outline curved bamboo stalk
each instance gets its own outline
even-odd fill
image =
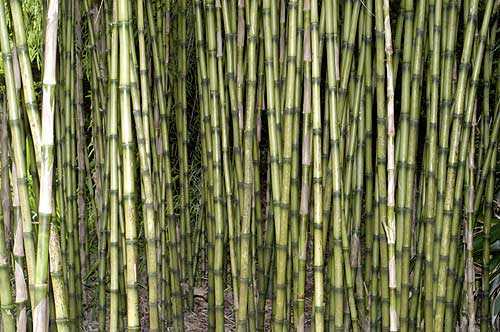
[[[25,108],[28,116],[35,153],[35,158],[39,175],[40,176],[42,138],[40,116],[38,112],[36,99],[35,96],[34,84],[31,66],[31,62],[29,58],[23,15],[22,14],[21,3],[17,0],[10,0],[10,7],[12,19],[16,23],[12,25],[15,35],[16,52],[18,56],[23,85],[24,101]],[[48,22],[46,19],[45,23],[47,26]]]
[[[6,90],[8,118],[11,135],[11,142],[13,153],[13,157],[16,173],[11,175],[16,179],[23,227],[23,238],[25,250],[29,290],[33,304],[34,296],[33,290],[35,279],[35,264],[36,260],[35,251],[35,246],[29,201],[27,181],[26,159],[23,150],[25,136],[22,129],[22,122],[20,115],[19,103],[16,92],[15,87],[12,57],[6,22],[6,15],[4,3],[0,1],[0,43],[3,55],[4,73]]]

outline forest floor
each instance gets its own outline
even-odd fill
[[[207,287],[198,287],[194,289],[194,307],[192,311],[185,312],[184,317],[185,327],[186,331],[199,332],[206,332],[208,324],[208,310]],[[236,331],[236,323],[233,310],[233,300],[232,291],[230,288],[225,290],[225,331]],[[311,318],[310,316],[312,303],[313,283],[313,277],[309,270],[306,280],[305,309],[305,327],[307,332],[310,325]],[[265,331],[271,331],[272,316],[272,303],[271,299],[267,299],[265,307]]]
[[[184,319],[185,331],[194,332],[206,332],[208,328],[208,294],[207,279],[203,278],[202,284],[194,288],[194,301],[192,310],[188,309],[184,311]],[[98,331],[98,314],[96,310],[98,287],[89,287],[87,290],[87,310],[84,310],[83,315],[84,320],[81,327],[81,331],[90,332]],[[313,288],[313,278],[312,269],[308,268],[306,278],[305,307],[305,330],[308,331],[311,324],[311,320]],[[236,331],[236,323],[233,310],[233,299],[231,287],[225,290],[225,331]],[[148,319],[149,319],[147,307],[147,289],[141,286],[139,289],[139,304],[141,319],[142,331],[148,331]],[[270,331],[272,322],[272,299],[267,299],[265,309],[265,331]],[[109,311],[106,316],[109,317]]]

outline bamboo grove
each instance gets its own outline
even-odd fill
[[[189,313],[200,314],[200,297],[207,309],[201,331],[416,331],[492,331],[500,326],[499,184],[497,155],[500,123],[499,0],[175,0],[40,0],[43,29],[38,50],[43,60],[39,67],[31,61],[27,36],[31,27],[21,0],[0,0],[0,221],[0,310],[2,331],[145,331],[190,330]]]

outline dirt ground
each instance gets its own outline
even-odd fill
[[[194,307],[192,311],[185,312],[184,317],[185,327],[186,331],[201,332],[206,332],[208,324],[208,312],[207,289],[206,287],[197,287],[194,291]],[[313,288],[313,277],[312,272],[309,268],[307,272],[306,283],[305,306],[305,330],[308,331],[310,326],[311,320]],[[226,289],[225,294],[225,331],[236,331],[236,324],[233,309],[233,298],[231,289]],[[272,318],[272,303],[271,299],[266,300],[265,315],[265,331],[271,331]]]
[[[206,332],[208,328],[208,301],[206,279],[203,284],[194,288],[194,302],[192,310],[185,310],[184,317],[185,330],[191,332]],[[81,331],[90,332],[98,331],[97,312],[96,300],[97,287],[89,287],[87,290],[87,309],[83,313],[83,323],[81,327]],[[309,267],[306,272],[305,315],[305,330],[308,331],[310,326],[311,320],[313,288],[313,277],[311,269]],[[229,288],[225,290],[225,331],[236,331],[236,323],[233,310],[233,301],[232,290]],[[139,287],[139,305],[141,320],[142,331],[148,331],[148,319],[149,319],[147,307],[147,289],[144,287]],[[272,300],[267,299],[265,309],[265,331],[270,331],[272,322]],[[170,327],[167,331],[174,331]],[[109,317],[109,313],[107,313],[106,317]]]

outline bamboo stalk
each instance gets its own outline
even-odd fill
[[[43,93],[42,110],[41,155],[40,192],[39,213],[38,244],[37,251],[34,290],[35,292],[35,303],[33,317],[34,331],[46,331],[48,328],[48,296],[47,298],[48,287],[49,231],[50,219],[53,213],[53,187],[52,183],[54,158],[54,124],[55,102],[56,74],[57,38],[58,16],[58,0],[50,1],[47,14],[47,20],[45,42],[45,57],[43,83]]]
[[[0,302],[2,305],[2,310],[1,314],[2,318],[2,326],[7,331],[16,331],[16,321],[14,311],[15,304],[14,304],[12,296],[10,278],[9,272],[10,268],[8,244],[6,240],[5,223],[6,219],[10,218],[10,206],[2,201],[1,208],[2,224],[0,224],[0,282],[3,286],[0,292]],[[6,181],[8,187],[8,177],[3,177],[3,169],[8,166],[7,149],[8,145],[0,146],[0,168],[2,171],[2,176],[0,177],[0,181],[2,185],[2,190],[5,186],[4,181]],[[3,124],[6,124],[3,105],[0,105],[0,118],[2,129],[6,129]],[[2,195],[6,193],[3,191]]]
[[[129,29],[130,19],[127,1],[119,0],[117,6],[117,19],[119,39],[119,82],[120,104],[121,139],[123,178],[123,205],[125,221],[125,237],[126,245],[125,249],[127,262],[126,271],[127,299],[127,326],[128,330],[136,331],[140,329],[140,324],[138,314],[138,297],[136,285],[137,279],[137,234],[135,202],[135,186],[134,182],[135,176],[133,167],[133,161],[132,140],[133,142],[130,108],[130,50]]]
[[[4,2],[0,2],[0,44],[2,48],[6,91],[8,118],[11,137],[11,144],[13,152],[13,157],[16,173],[12,175],[16,179],[23,227],[23,238],[26,256],[26,262],[28,278],[29,291],[33,304],[34,296],[33,290],[35,279],[35,246],[29,201],[26,177],[27,173],[26,166],[26,159],[23,150],[25,136],[22,129],[18,99],[16,94],[11,50],[8,35]]]

